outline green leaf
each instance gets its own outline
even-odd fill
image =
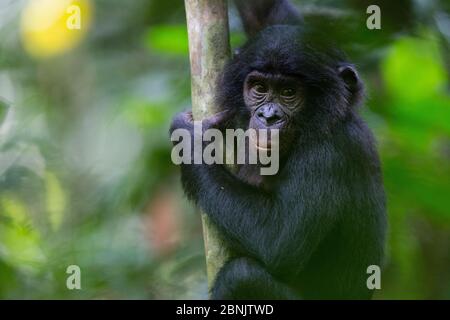
[[[11,223],[7,222],[0,224],[0,257],[9,264],[26,271],[36,271],[39,265],[46,259],[40,247],[40,238],[39,233],[32,228],[27,211],[26,206],[19,200],[10,194],[6,194],[1,198],[0,205],[0,211],[4,216],[9,218]]]
[[[27,224],[28,222],[27,209],[13,194],[5,193],[3,197],[0,200],[0,204],[1,212],[13,222],[13,224],[22,225]]]
[[[65,194],[61,186],[59,181],[55,175],[51,172],[47,172],[45,176],[46,196],[46,206],[49,217],[50,224],[53,230],[58,230],[62,222],[66,205],[66,199]]]

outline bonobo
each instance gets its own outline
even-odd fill
[[[368,265],[382,265],[386,230],[385,198],[379,161],[372,134],[357,112],[363,97],[363,86],[354,65],[348,62],[343,54],[303,25],[300,17],[291,4],[283,0],[263,0],[259,1],[236,1],[246,31],[250,38],[225,68],[217,93],[217,101],[224,119],[204,120],[203,126],[221,128],[279,130],[280,167],[276,175],[262,176],[256,165],[240,165],[233,171],[221,164],[181,164],[183,186],[186,193],[210,218],[220,231],[232,252],[232,256],[221,269],[216,278],[211,294],[213,299],[369,299],[373,295],[366,285]],[[173,119],[171,130],[181,128],[193,130],[192,118],[185,111]],[[270,139],[263,147],[271,149]],[[257,138],[253,143],[260,144]]]

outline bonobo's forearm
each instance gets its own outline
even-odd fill
[[[240,251],[247,252],[259,260],[264,261],[266,256],[271,254],[274,248],[273,236],[281,233],[280,224],[274,222],[282,220],[274,198],[266,195],[257,188],[249,185],[235,177],[221,165],[206,165],[182,165],[182,173],[184,186],[187,192],[191,197],[229,239],[234,240],[231,245],[236,247]]]

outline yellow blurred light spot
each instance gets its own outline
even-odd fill
[[[73,48],[83,39],[89,29],[92,12],[92,8],[90,0],[29,0],[21,15],[21,35],[23,44],[26,51],[32,56],[38,58],[46,58],[64,53]],[[77,19],[80,23],[78,28],[73,28],[76,24]],[[73,9],[79,8],[79,12]]]

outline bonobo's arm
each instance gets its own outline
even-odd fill
[[[211,219],[230,242],[232,247],[257,259],[269,267],[276,269],[282,266],[291,265],[290,261],[296,261],[296,268],[300,269],[303,263],[307,261],[317,245],[329,230],[342,210],[341,206],[348,198],[348,193],[344,183],[334,173],[343,169],[335,167],[343,163],[331,145],[324,144],[317,146],[310,150],[302,150],[301,155],[294,153],[278,176],[279,180],[274,190],[269,193],[239,180],[221,165],[181,165],[183,186],[189,197],[195,201]],[[188,128],[186,122],[183,127]]]
[[[347,197],[342,194],[346,191],[333,177],[332,173],[315,166],[307,168],[296,168],[292,165],[285,168],[284,178],[280,183],[279,187],[269,194],[253,186],[248,185],[231,174],[221,165],[203,165],[182,165],[182,176],[184,187],[191,196],[231,242],[231,245],[241,252],[247,253],[265,264],[275,269],[287,265],[294,265],[289,261],[296,261],[296,268],[300,269],[333,224],[340,210],[339,202]]]

